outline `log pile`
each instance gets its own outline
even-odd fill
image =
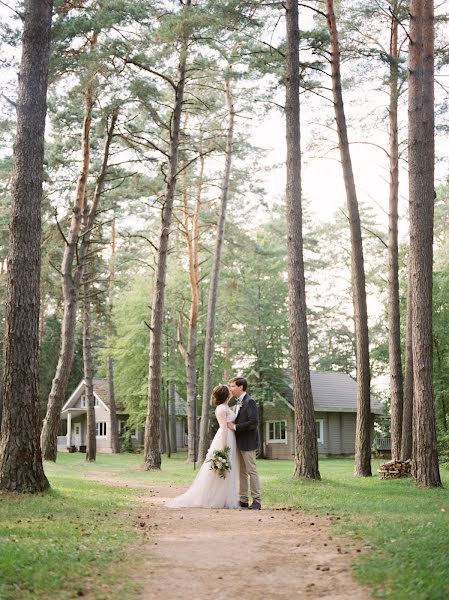
[[[398,478],[406,476],[410,476],[411,472],[411,462],[409,458],[408,460],[404,461],[390,461],[382,464],[378,470],[379,475],[381,479],[391,479]]]

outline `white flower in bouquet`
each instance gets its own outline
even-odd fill
[[[215,450],[212,456],[208,461],[212,470],[216,471],[219,477],[225,478],[227,473],[230,469],[229,456],[230,447],[227,447],[222,450]]]

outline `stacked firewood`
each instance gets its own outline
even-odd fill
[[[378,470],[379,475],[381,479],[391,479],[398,478],[410,475],[411,471],[411,462],[409,458],[408,460],[404,461],[390,461],[382,464]]]

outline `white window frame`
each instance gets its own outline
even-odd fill
[[[321,435],[317,436],[317,442],[323,444],[324,444],[324,419],[315,419],[315,423],[319,423],[320,434]]]
[[[99,438],[103,438],[107,437],[107,423],[105,422],[97,422],[95,423],[96,433],[96,437]]]
[[[82,408],[86,408],[87,404],[87,399],[85,394],[82,394],[80,398],[80,407]]]
[[[287,428],[287,420],[280,419],[276,420],[266,421],[266,437],[267,443],[272,444],[287,444],[287,439],[288,435]],[[271,439],[270,436],[270,424],[274,424],[275,423],[284,423],[285,425],[285,439]]]

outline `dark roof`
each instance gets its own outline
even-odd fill
[[[337,372],[329,372],[311,371],[310,373],[314,406],[315,412],[356,412],[357,408],[357,383],[351,376],[345,373]],[[378,399],[371,395],[371,412],[375,414],[384,414],[384,408]],[[289,403],[293,406],[293,395],[290,380],[281,395],[287,399]]]
[[[187,404],[186,400],[183,399],[175,389],[175,412],[176,416],[187,416]]]
[[[110,407],[109,383],[107,378],[93,378],[94,391],[104,403],[109,409]],[[177,416],[187,416],[187,403],[179,394],[175,389],[175,412]],[[120,412],[126,412],[126,406],[116,398],[116,409]]]
[[[107,407],[110,408],[110,404],[109,383],[107,378],[99,378],[93,377],[93,390]],[[116,410],[120,412],[127,411],[123,403],[116,399]]]

